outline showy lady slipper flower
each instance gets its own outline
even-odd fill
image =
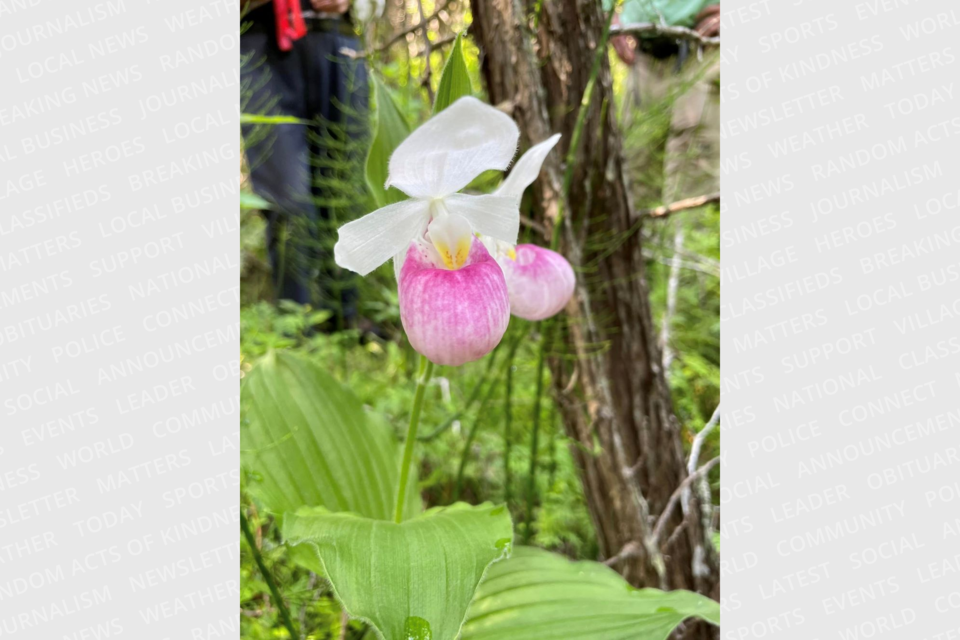
[[[409,200],[386,206],[341,227],[334,253],[337,264],[365,275],[393,257],[398,278],[401,321],[413,347],[436,364],[459,365],[481,358],[499,343],[509,322],[510,304],[503,271],[476,237],[476,233],[513,245],[519,232],[519,199],[511,194],[471,195],[458,193],[485,170],[505,170],[515,154],[519,131],[507,115],[473,98],[462,98],[412,133],[391,155],[386,187],[394,186],[410,196]],[[543,157],[533,167],[527,153],[515,167],[532,174],[523,187],[537,176]]]
[[[411,199],[383,207],[339,228],[339,239],[334,248],[335,261],[341,266],[364,276],[394,256],[403,261],[411,242],[424,240],[428,231],[432,231],[431,238],[446,267],[455,269],[464,266],[473,240],[467,238],[472,233],[480,233],[511,244],[516,242],[519,230],[519,208],[515,198],[499,195],[469,195],[457,193],[486,170],[506,170],[516,151],[519,132],[514,122],[505,114],[471,97],[460,99],[416,130],[397,147],[390,159],[385,187],[395,186]],[[430,225],[439,221],[442,228],[429,229]]]
[[[546,319],[560,312],[574,294],[575,278],[572,267],[564,257],[549,249],[530,244],[515,246],[499,241],[489,242],[504,273],[508,289],[512,315],[534,321]],[[534,181],[546,156],[559,140],[560,135],[555,135],[533,147],[521,158],[494,195],[513,197],[518,204],[526,187]]]

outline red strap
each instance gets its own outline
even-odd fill
[[[306,26],[301,11],[299,0],[274,0],[278,47],[283,51],[288,51],[292,49],[293,41],[303,37],[306,33]],[[291,26],[291,17],[293,22]]]
[[[294,0],[291,10],[292,15],[294,39],[299,39],[306,35],[307,31],[300,4],[300,2]]]

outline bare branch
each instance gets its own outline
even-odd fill
[[[542,224],[527,217],[521,214],[520,219],[521,224],[532,229],[536,231],[545,237],[548,237],[548,233],[546,227]]]
[[[387,42],[376,49],[378,53],[382,52],[389,48],[399,41],[405,38],[407,35],[427,26],[432,21],[438,17],[441,12],[445,10],[452,0],[444,0],[429,17],[424,19],[421,6],[421,21],[396,33],[387,40]]]
[[[685,199],[666,205],[649,209],[644,209],[635,213],[633,217],[640,217],[663,218],[675,213],[685,210],[701,207],[708,204],[720,202],[720,192],[714,194],[697,196]]]
[[[706,438],[719,423],[720,419],[720,405],[718,404],[710,419],[703,429],[697,434],[692,445],[690,456],[688,463],[688,473],[693,473],[697,465],[702,446]]]
[[[674,359],[675,353],[670,343],[671,323],[676,312],[677,294],[679,286],[680,272],[682,261],[679,253],[683,250],[684,236],[683,225],[677,225],[674,240],[674,255],[671,261],[667,293],[667,307],[662,322],[660,340],[663,370],[665,375],[669,375],[670,367]]]
[[[358,52],[352,49],[345,47],[341,47],[339,53],[351,59],[363,59],[370,56],[370,52]],[[431,51],[444,47],[455,41],[457,35],[454,34],[430,43],[430,47]],[[427,50],[426,47],[417,52],[414,57],[424,56]]]
[[[608,559],[603,562],[606,566],[611,567],[624,560],[639,556],[643,548],[640,544],[634,541],[629,541],[624,546],[617,554]]]
[[[659,517],[651,537],[654,544],[658,542],[668,521],[673,509],[678,502],[685,489],[696,479],[707,474],[715,466],[720,462],[720,458],[718,457],[713,459],[694,472],[687,476],[672,494],[666,506]]]
[[[611,36],[626,35],[656,35],[694,42],[704,47],[720,46],[720,37],[705,37],[696,31],[685,27],[663,25],[654,23],[634,23],[611,27]]]

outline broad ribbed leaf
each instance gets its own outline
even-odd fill
[[[512,536],[512,525],[508,511],[503,506],[457,504],[449,507],[432,509],[401,524],[374,520],[344,513],[330,513],[322,509],[303,509],[284,518],[283,535],[289,545],[308,543],[317,549],[326,576],[349,615],[367,621],[385,640],[454,640],[458,634],[469,604],[488,565],[509,553]]]
[[[561,556],[536,548],[518,547],[510,559],[493,565],[476,594],[463,627],[462,640],[665,640],[676,626],[686,618],[696,616],[719,626],[720,614],[718,602],[685,590],[666,592],[654,589],[634,589],[609,567],[593,562],[573,562]]]
[[[399,144],[409,135],[411,129],[393,100],[389,91],[376,76],[372,76],[376,104],[375,131],[366,161],[366,177],[368,185],[379,207],[405,200],[407,196],[393,186],[389,190],[384,188],[388,175],[388,165],[390,157]]]
[[[279,515],[306,506],[320,506],[332,511],[349,511],[376,519],[392,519],[399,476],[399,450],[389,426],[364,412],[358,399],[314,362],[287,352],[272,352],[260,360],[245,377],[241,389],[241,461],[248,474],[247,489],[271,511]],[[415,479],[410,485],[405,513],[408,517],[420,512]]]
[[[471,96],[473,91],[462,48],[462,32],[457,35],[448,58],[443,69],[434,102],[433,111],[434,115],[438,114],[458,99],[465,96]]]

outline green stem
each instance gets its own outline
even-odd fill
[[[536,389],[533,409],[530,460],[526,498],[526,512],[524,534],[524,544],[528,544],[532,537],[533,517],[533,510],[536,492],[536,478],[538,459],[541,401],[543,393],[543,373],[545,361],[545,355],[552,337],[553,322],[548,319],[542,323],[543,327],[543,336],[541,340],[536,373]]]
[[[486,406],[492,397],[497,386],[494,380],[488,387],[487,392],[482,400],[464,446],[456,480],[453,499],[454,501],[458,500],[461,494],[463,479],[465,468],[469,458],[470,449],[478,431]]]
[[[484,414],[484,410],[492,397],[498,385],[499,376],[488,385],[487,392],[482,400],[467,438],[462,454],[455,486],[454,496],[454,500],[459,499],[462,488],[462,484],[465,468],[469,458],[470,448],[477,434],[481,420]],[[512,364],[513,358],[523,336],[523,332],[518,332],[510,344],[506,366],[509,368]]]
[[[417,386],[406,439],[405,441],[394,520],[398,524],[402,522],[406,490],[409,479],[414,447],[416,442],[416,436],[427,383],[431,377],[434,364],[421,354],[420,359]]]
[[[499,347],[499,343],[498,346],[491,354],[489,358],[485,369],[481,377],[474,386],[462,408],[452,415],[443,423],[433,431],[425,435],[418,436],[418,440],[423,441],[429,441],[434,439],[451,426],[454,422],[462,417],[464,413],[470,410],[479,396],[479,392],[490,373],[496,360]]]
[[[261,554],[256,544],[256,541],[250,529],[248,521],[242,508],[240,514],[241,529],[254,557],[255,562],[269,589],[277,606],[282,620],[290,635],[291,639],[295,640],[300,637],[295,630],[290,614],[270,571],[268,571]]]
[[[513,379],[513,352],[511,354],[506,367],[504,427],[504,470],[505,474],[504,489],[504,502],[509,507],[512,498],[511,491],[511,483],[512,477],[510,463],[512,440],[512,401]]]

